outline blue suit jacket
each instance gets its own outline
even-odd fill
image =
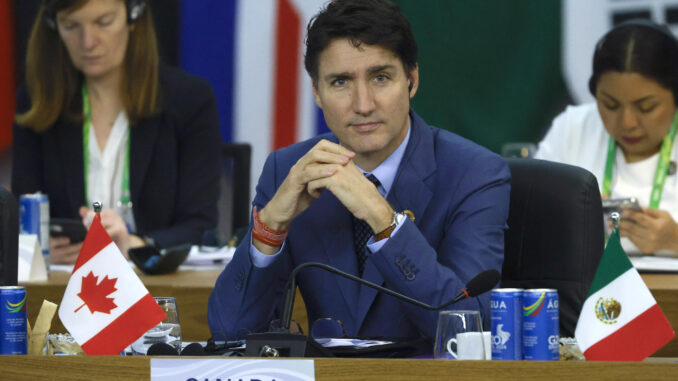
[[[510,174],[505,161],[487,150],[450,132],[431,127],[413,112],[411,137],[387,199],[396,211],[411,210],[415,216],[414,223],[408,219],[378,252],[371,254],[366,263],[363,278],[432,305],[438,305],[454,297],[472,277],[486,269],[501,270],[510,188]],[[272,265],[260,269],[252,264],[249,253],[251,234],[247,234],[237,249],[233,259],[218,279],[209,301],[208,319],[214,337],[232,339],[256,331],[265,331],[270,321],[279,317],[283,288],[292,269],[299,264],[312,261],[322,262],[353,274],[357,273],[357,260],[353,244],[350,213],[331,192],[325,192],[292,222],[283,250]],[[347,335],[365,337],[411,338],[435,336],[438,312],[424,310],[316,268],[302,270],[297,280],[308,312],[309,324],[319,318],[334,318],[342,321]],[[274,152],[268,157],[258,184],[254,205],[262,209],[272,197],[296,161],[323,138],[336,142],[336,136],[328,134]],[[481,310],[485,323],[489,325],[489,292],[447,308]]]

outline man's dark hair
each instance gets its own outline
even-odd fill
[[[410,23],[402,13],[397,5],[387,0],[336,0],[330,2],[324,9],[311,19],[307,27],[305,66],[315,85],[318,79],[318,58],[321,52],[335,39],[348,39],[354,47],[358,47],[362,44],[380,46],[393,52],[401,61],[407,76],[417,65],[417,59],[418,49]]]
[[[598,43],[594,52],[593,65],[593,72],[589,82],[589,90],[595,96],[598,82],[603,73],[610,71],[638,73],[653,80],[673,93],[674,101],[678,105],[678,42],[669,29],[647,20],[632,20],[619,25],[607,33]]]

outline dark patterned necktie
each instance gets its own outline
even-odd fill
[[[366,221],[352,217],[352,221],[354,248],[357,255],[359,274],[361,277],[362,275],[368,254],[366,244],[369,239],[374,233],[372,229]],[[380,185],[379,180],[371,174],[366,177],[377,187]]]

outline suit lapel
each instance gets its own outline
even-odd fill
[[[387,199],[396,211],[411,210],[415,217],[415,223],[418,222],[416,218],[423,215],[433,194],[431,190],[434,186],[432,176],[436,170],[437,166],[435,155],[434,138],[432,129],[417,115],[412,111],[413,126],[411,135],[411,139],[397,173],[391,190]]]
[[[353,239],[350,213],[339,201],[334,195],[327,191],[318,199],[308,211],[311,212],[305,225],[311,228],[312,237],[319,237],[316,241],[322,245],[322,251],[326,257],[324,262],[342,271],[352,274],[357,274],[357,259],[353,247]],[[358,295],[358,284],[352,281],[336,275],[328,275],[335,281],[348,309],[355,318],[356,312],[356,302]]]
[[[157,117],[149,120],[145,120],[134,126],[130,126],[130,191],[133,204],[138,204],[140,195],[153,154],[161,121]]]
[[[376,297],[379,292],[372,288],[361,285],[359,288],[359,293],[357,311],[357,327],[360,328],[366,316]],[[382,286],[384,286],[384,278],[372,261],[369,258],[366,263],[363,275],[363,279],[372,283]],[[375,256],[379,254],[371,254]]]
[[[399,167],[392,187],[386,199],[396,211],[411,210],[414,214],[416,223],[416,216],[422,216],[428,205],[433,194],[431,190],[432,184],[427,182],[436,169],[435,155],[432,130],[422,119],[412,111],[412,128],[409,142]],[[378,292],[366,286],[360,286],[357,320],[358,327],[361,326],[375,299]],[[375,284],[384,285],[384,280],[381,274],[372,261],[367,260],[363,278]]]
[[[76,124],[66,124],[55,128],[57,139],[63,160],[63,168],[68,173],[64,173],[64,179],[66,179],[67,196],[70,204],[67,210],[73,210],[77,211],[79,207],[85,205],[85,189],[83,155],[83,149],[82,128]]]

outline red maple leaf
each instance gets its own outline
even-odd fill
[[[110,314],[110,311],[118,306],[114,302],[114,298],[107,296],[117,290],[115,286],[118,278],[113,278],[109,279],[106,275],[99,284],[97,284],[98,276],[95,276],[92,271],[86,276],[82,277],[81,292],[76,294],[85,302],[73,312],[76,312],[86,305],[92,314],[97,311],[100,312]]]

